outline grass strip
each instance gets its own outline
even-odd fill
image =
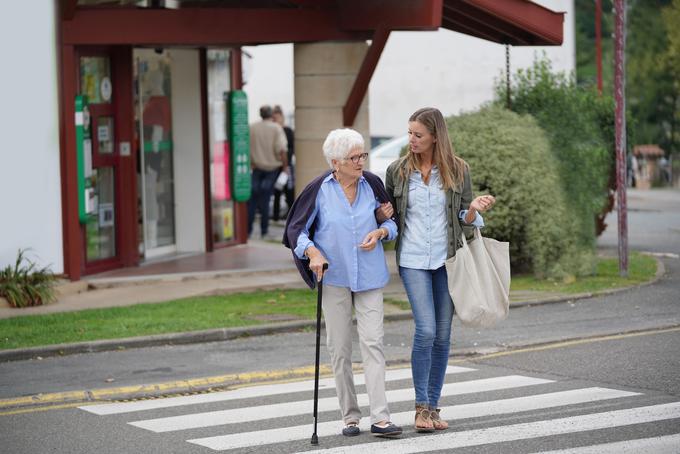
[[[249,326],[276,321],[299,319],[314,320],[316,307],[316,292],[304,289],[232,294],[228,295],[195,297],[152,304],[140,304],[123,307],[95,309],[42,315],[23,316],[0,320],[0,349],[9,349],[77,342],[222,328]],[[511,291],[530,291],[564,293],[584,293],[629,286],[648,281],[656,274],[656,262],[653,258],[639,254],[631,254],[629,264],[629,277],[625,279],[618,275],[618,262],[616,258],[599,258],[596,275],[579,279],[570,283],[536,279],[531,276],[513,276]],[[403,309],[409,309],[409,302],[386,299],[387,303],[394,304]]]

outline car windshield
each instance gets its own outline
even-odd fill
[[[371,153],[371,157],[386,158],[398,158],[401,150],[408,142],[408,134],[403,136],[397,137],[381,144],[374,148]]]

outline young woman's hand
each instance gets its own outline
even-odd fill
[[[470,207],[475,210],[480,212],[484,212],[490,209],[495,203],[495,198],[491,195],[484,195],[476,197],[471,203]]]
[[[380,224],[391,218],[394,213],[394,210],[390,202],[386,202],[381,204],[379,208],[375,210],[377,223]]]

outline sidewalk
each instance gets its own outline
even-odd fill
[[[222,254],[184,257],[169,262],[157,262],[134,269],[120,270],[87,278],[79,282],[61,284],[58,301],[49,305],[18,309],[0,305],[0,319],[32,315],[160,302],[193,296],[225,294],[282,288],[306,288],[292,260],[290,251],[277,243],[253,240],[246,245],[234,247]],[[8,361],[67,354],[102,351],[170,344],[180,344],[226,340],[246,335],[251,336],[298,330],[314,326],[315,321],[293,321],[240,328],[220,329],[68,344],[0,351],[0,361]],[[511,291],[511,307],[569,301],[591,297],[593,293],[575,294],[562,294],[553,292]],[[391,278],[384,292],[385,298],[400,301],[408,300],[397,271],[393,251],[385,251]],[[402,320],[411,317],[411,312],[402,310],[392,305],[385,305],[385,321]],[[657,260],[659,265],[655,281],[664,274],[663,263]],[[204,261],[210,261],[207,271],[195,271],[206,265]],[[616,289],[597,293],[603,294],[626,290]],[[177,272],[168,272],[168,267]]]

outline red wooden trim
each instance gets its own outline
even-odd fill
[[[449,4],[464,3],[470,5],[504,21],[513,24],[533,35],[537,38],[531,41],[531,45],[561,45],[563,41],[563,29],[564,13],[555,12],[537,4],[523,0],[505,0],[501,2],[494,0],[445,0]]]
[[[210,142],[208,93],[207,50],[202,47],[199,51],[200,84],[201,118],[203,157],[204,216],[205,226],[205,248],[208,253],[214,251],[212,220],[212,203],[211,184],[210,163],[211,157]]]
[[[62,207],[64,271],[72,281],[79,280],[82,274],[82,262],[81,229],[78,218],[77,167],[75,121],[75,97],[77,93],[76,85],[78,74],[78,66],[74,46],[62,45],[60,54],[61,70],[61,116],[60,127]]]
[[[340,29],[345,30],[376,30],[381,27],[393,30],[429,31],[438,29],[442,22],[442,10],[443,0],[391,0],[387,2],[383,0],[344,0],[338,3],[340,19]]]
[[[344,107],[343,108],[343,122],[345,126],[350,127],[354,124],[360,105],[363,100],[368,89],[369,84],[390,33],[389,29],[380,28],[375,31],[371,45],[366,54]]]
[[[248,237],[247,231],[248,229],[248,217],[247,202],[234,202],[235,236],[235,242],[241,244],[247,243]],[[242,67],[242,51],[240,47],[232,49],[230,61],[231,76],[230,80],[231,84],[231,90],[240,90],[243,88]]]
[[[115,155],[118,162],[117,169],[117,180],[119,184],[118,198],[120,202],[118,206],[119,223],[117,229],[119,233],[118,253],[122,266],[134,266],[139,263],[138,240],[137,183],[136,153],[134,153],[135,129],[135,117],[133,61],[133,50],[131,46],[121,46],[113,50],[112,61],[113,97],[115,101],[114,126],[116,132]],[[128,142],[130,146],[130,156],[121,156],[119,147],[122,142]]]
[[[263,9],[210,8],[154,9],[142,8],[96,8],[92,9],[80,9],[73,19],[63,23],[64,42],[70,44],[100,44],[173,45],[197,46],[316,41],[325,40],[348,40],[365,39],[369,36],[364,32],[351,32],[338,29],[336,13],[328,10],[312,9]]]
[[[77,0],[60,0],[61,8],[61,14],[62,20],[66,21],[71,20],[75,17],[77,6]]]
[[[445,18],[463,29],[468,28],[470,34],[479,36],[489,40],[506,44],[521,45],[532,45],[531,41],[532,37],[530,33],[520,28],[514,24],[504,21],[494,16],[490,16],[484,12],[471,6],[465,4],[461,4],[455,8],[445,4],[444,9],[452,13],[449,18],[445,13]]]
[[[473,27],[472,25],[463,21],[456,21],[455,19],[444,17],[442,22],[442,26],[450,30],[456,31],[490,41],[500,43],[502,40],[502,36],[489,34],[488,30],[482,31]]]

